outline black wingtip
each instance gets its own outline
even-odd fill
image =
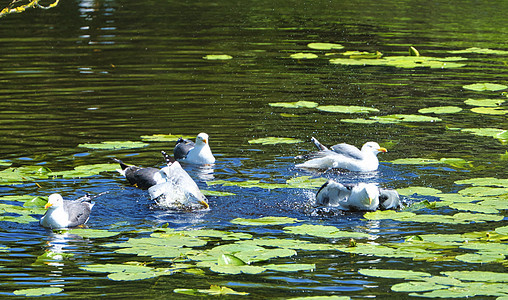
[[[120,164],[120,165],[122,169],[123,170],[124,170],[129,167],[129,166],[124,163],[120,160],[116,158],[112,158],[112,160]]]
[[[175,159],[169,155],[164,151],[161,151],[162,154],[165,160],[167,165],[170,165],[174,163],[175,161]]]

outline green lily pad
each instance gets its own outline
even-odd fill
[[[224,265],[243,266],[248,264],[244,262],[244,261],[237,257],[231,254],[223,254],[219,257],[218,261],[218,265]]]
[[[500,84],[490,83],[475,83],[477,84],[464,85],[463,88],[468,90],[479,91],[497,91],[506,89],[508,86]]]
[[[16,290],[12,293],[15,295],[22,296],[40,296],[56,294],[62,292],[63,290],[62,288],[54,287],[43,287],[42,288],[38,288],[24,289]]]
[[[508,226],[502,226],[504,227],[499,227],[495,229],[495,232],[499,233],[497,234],[508,235]]]
[[[155,134],[153,135],[144,135],[140,137],[142,141],[149,142],[175,142],[181,137],[185,139],[191,139],[194,137],[190,136],[179,135],[167,134]]]
[[[242,266],[224,265],[212,265],[210,268],[211,271],[218,273],[235,275],[236,274],[259,274],[267,270],[265,268],[261,266],[254,266],[246,265]]]
[[[238,292],[233,290],[233,289],[223,286],[211,285],[209,289],[190,289],[178,288],[173,290],[173,292],[183,294],[195,296],[204,295],[208,295],[221,296],[232,295],[236,296],[247,295],[250,293],[242,292]]]
[[[504,110],[500,108],[502,107],[475,107],[470,110],[473,112],[481,114],[496,115],[503,115],[508,113],[508,110]]]
[[[473,106],[488,107],[496,107],[500,105],[506,101],[502,99],[468,99],[464,101],[465,104]]]
[[[317,109],[323,111],[337,113],[362,113],[379,112],[379,110],[375,108],[369,107],[358,106],[350,105],[352,106],[338,105],[327,105],[323,106],[318,106]]]
[[[296,54],[291,54],[290,57],[294,59],[313,59],[318,58],[318,55],[317,55],[313,53],[294,53]]]
[[[292,239],[287,239],[265,238],[260,238],[258,239],[246,240],[245,243],[252,244],[257,246],[272,247],[284,248],[296,250],[303,250],[316,251],[331,250],[335,249],[335,246],[331,244],[313,243],[307,241]]]
[[[477,186],[473,186],[475,187],[470,187],[460,190],[458,193],[462,195],[471,196],[497,196],[502,195],[508,193],[508,188],[504,187],[493,187]]]
[[[507,187],[508,189],[508,179],[500,179],[493,177],[483,177],[481,178],[475,178],[460,180],[455,181],[455,184],[461,185],[466,184],[470,184],[474,186],[494,186]]]
[[[203,59],[208,60],[229,60],[233,58],[232,56],[224,54],[220,54],[216,55],[211,54],[203,57]]]
[[[334,226],[321,225],[317,225],[303,224],[305,225],[293,226],[287,226],[282,229],[287,232],[292,234],[307,235],[319,237],[330,238],[367,238],[371,236],[365,233],[357,232],[344,231]]]
[[[470,263],[482,263],[480,264],[487,263],[501,262],[505,259],[505,255],[504,255],[500,253],[484,252],[480,252],[478,253],[470,253],[456,256],[455,259],[465,262]]]
[[[56,263],[61,263],[62,260],[67,259],[74,257],[74,253],[69,253],[63,252],[59,253],[51,251],[45,251],[42,255],[38,256],[34,263],[30,264],[33,266],[39,266],[50,265]]]
[[[435,196],[441,194],[441,191],[437,189],[428,187],[423,187],[416,186],[412,187],[409,187],[405,188],[397,189],[397,192],[401,195],[405,195],[410,196],[416,194],[420,195]]]
[[[440,161],[435,159],[419,158],[403,158],[401,159],[397,159],[393,161],[390,162],[393,164],[399,164],[418,165],[437,164],[441,163]]]
[[[295,102],[283,102],[269,103],[270,106],[274,107],[293,108],[314,108],[318,106],[318,103],[310,101],[299,101]]]
[[[289,263],[287,264],[272,264],[264,265],[263,267],[269,270],[283,272],[292,272],[307,271],[311,271],[315,270],[316,266],[315,264],[303,264]]]
[[[456,50],[448,51],[449,53],[458,54],[468,53],[483,54],[489,54],[504,55],[508,55],[508,51],[502,50],[496,50],[487,48],[471,47],[463,50]]]
[[[361,269],[357,272],[363,275],[368,276],[388,278],[405,279],[420,279],[423,277],[431,277],[432,275],[428,273],[409,270],[384,269]]]
[[[441,274],[464,281],[492,282],[508,282],[508,273],[503,273],[484,271],[445,271],[440,273]]]
[[[441,106],[437,107],[433,107],[423,108],[417,111],[420,113],[427,114],[425,113],[444,114],[448,114],[457,113],[463,110],[462,109],[462,108],[454,106]]]
[[[13,164],[9,161],[7,160],[6,160],[0,159],[0,166],[9,166]]]
[[[270,137],[267,137],[265,138],[261,138],[250,140],[249,139],[249,144],[260,144],[264,145],[281,144],[288,144],[299,143],[303,141],[298,139],[292,138]]]
[[[79,228],[74,228],[76,229],[71,229],[67,231],[66,232],[70,234],[73,234],[87,238],[106,238],[115,236],[121,233],[119,232],[115,232],[104,230],[97,229]]]
[[[354,119],[342,119],[339,121],[347,123],[362,124],[370,124],[377,123],[377,121],[369,119],[365,119],[358,118]]]
[[[469,133],[480,136],[485,136],[492,137],[498,139],[502,141],[507,141],[508,139],[508,131],[506,130],[495,128],[464,128],[466,129],[461,129],[461,131]]]
[[[39,166],[24,166],[20,167],[10,167],[4,170],[0,171],[0,184],[21,184],[27,182],[34,181],[37,179],[45,179],[49,177],[51,170],[45,167]]]
[[[335,49],[337,50],[345,48],[342,45],[334,43],[320,43],[314,42],[316,43],[309,43],[307,46],[312,49],[319,50],[330,50]]]
[[[466,58],[458,57],[447,57],[443,58],[420,56],[392,56],[390,57],[385,57],[378,59],[355,59],[337,58],[329,60],[331,64],[353,65],[360,66],[389,66],[403,68],[412,68],[421,67],[438,68],[442,69],[447,68],[457,68],[465,66],[465,64],[455,62],[458,61],[468,60]]]
[[[202,193],[206,196],[214,196],[218,197],[227,196],[232,196],[236,195],[235,193],[227,192],[218,191],[206,190],[201,190]]]
[[[391,114],[393,115],[379,116],[375,116],[370,118],[380,123],[389,123],[410,122],[437,122],[442,121],[440,118],[420,115],[407,114]]]
[[[118,264],[94,264],[80,267],[80,269],[87,271],[94,272],[109,273],[107,277],[112,280],[119,281],[124,281],[139,280],[151,278],[156,277],[163,275],[171,275],[172,273],[170,269],[160,268],[153,268],[142,264],[137,262],[132,263]]]
[[[79,144],[78,147],[88,148],[92,149],[109,150],[128,149],[141,148],[148,146],[150,144],[137,141],[105,141],[101,143],[93,143]]]
[[[301,177],[297,177],[289,179],[286,182],[289,188],[293,188],[312,189],[317,188],[322,186],[327,180],[327,179],[321,177],[315,178],[311,178],[311,176],[299,176]]]
[[[263,218],[251,219],[238,218],[231,220],[231,223],[243,225],[252,225],[256,226],[271,225],[275,225],[290,224],[298,222],[301,222],[297,219],[288,217],[261,217]]]
[[[288,300],[350,300],[351,298],[347,296],[341,296],[333,295],[331,296],[307,296],[301,297],[285,298]]]
[[[363,51],[345,51],[347,52],[343,52],[342,55],[347,56],[349,56],[350,59],[377,59],[382,57],[383,55],[381,52],[377,51],[374,53]]]
[[[118,164],[99,164],[83,165],[75,167],[74,170],[61,171],[53,172],[49,173],[50,176],[55,176],[65,178],[79,178],[88,177],[92,176],[97,175],[103,172],[109,172],[114,171],[119,168]]]

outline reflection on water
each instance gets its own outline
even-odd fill
[[[123,232],[116,238],[85,239],[62,232],[47,231],[35,223],[0,222],[0,296],[11,297],[16,289],[54,285],[66,288],[61,298],[73,298],[86,292],[90,298],[102,295],[159,298],[173,297],[175,288],[207,288],[213,283],[248,292],[251,299],[298,296],[341,295],[356,297],[398,297],[389,288],[402,281],[360,276],[358,268],[414,269],[436,273],[453,268],[460,270],[502,269],[500,264],[478,265],[452,261],[419,262],[408,259],[326,252],[300,251],[290,259],[272,259],[276,262],[317,263],[315,272],[269,272],[258,275],[218,275],[206,269],[206,283],[199,275],[181,274],[131,282],[113,282],[102,274],[80,271],[79,266],[94,263],[120,263],[137,260],[166,267],[167,262],[117,253],[102,245],[147,235],[146,230],[166,226],[181,229],[209,228],[248,233],[261,238],[300,239],[343,246],[348,240],[289,235],[282,230],[283,226],[242,226],[229,222],[236,218],[293,217],[303,224],[332,225],[341,230],[369,233],[369,242],[400,241],[405,235],[438,232],[460,233],[473,231],[469,225],[425,224],[384,220],[364,220],[362,213],[329,212],[317,213],[312,206],[317,189],[275,189],[207,184],[215,180],[238,181],[257,180],[263,183],[283,184],[289,179],[301,176],[325,177],[346,184],[371,181],[391,190],[411,186],[435,187],[446,192],[457,192],[456,180],[473,177],[503,177],[508,163],[502,156],[506,148],[499,140],[467,134],[450,128],[507,127],[504,115],[475,115],[463,101],[469,98],[503,98],[499,93],[481,93],[462,90],[462,85],[477,82],[500,82],[505,58],[498,56],[469,54],[466,67],[459,69],[401,69],[385,67],[353,67],[328,64],[329,51],[318,51],[318,60],[293,60],[289,54],[312,51],[306,46],[309,42],[331,42],[343,44],[347,50],[380,51],[385,55],[404,55],[411,44],[425,56],[448,57],[448,51],[472,47],[506,49],[508,37],[500,24],[505,23],[506,2],[490,3],[478,9],[475,1],[462,1],[460,6],[435,0],[421,5],[408,1],[357,1],[348,6],[340,1],[277,2],[277,7],[266,1],[239,4],[233,1],[209,2],[151,2],[111,1],[65,1],[52,10],[35,10],[2,18],[0,73],[0,167],[42,165],[54,171],[69,170],[77,166],[111,162],[110,157],[132,156],[136,166],[161,166],[160,150],[170,151],[175,143],[152,142],[145,148],[105,150],[79,149],[78,144],[108,141],[139,141],[141,135],[166,134],[189,135],[204,131],[210,135],[217,161],[213,166],[182,165],[203,190],[227,192],[230,196],[208,196],[211,210],[187,213],[159,209],[146,192],[129,186],[124,178],[112,172],[84,178],[47,178],[16,185],[0,186],[0,198],[9,195],[47,195],[57,192],[70,199],[88,193],[110,192],[97,200],[88,224],[90,228]],[[251,145],[247,141],[263,137],[291,137],[306,141],[317,135],[327,144],[343,142],[358,145],[373,139],[388,149],[377,172],[362,173],[327,171],[321,174],[295,168],[296,156],[310,152],[309,142],[287,145]],[[363,114],[328,113],[312,109],[285,109],[270,107],[271,102],[313,101],[321,105],[358,105],[380,109],[380,115],[417,113],[423,107],[451,105],[463,108],[462,114],[440,115],[442,122],[395,124],[346,124],[340,119],[365,118]],[[470,161],[473,167],[396,165],[385,161],[409,157],[433,158],[456,157]],[[203,60],[208,54],[228,54],[234,58],[226,61]],[[474,224],[474,231],[491,230],[503,222]],[[406,204],[434,198],[424,196],[402,198]],[[454,209],[439,208],[424,213],[451,213]]]

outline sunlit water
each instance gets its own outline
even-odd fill
[[[364,220],[361,213],[314,214],[312,207],[316,190],[247,188],[206,184],[215,180],[259,180],[276,184],[303,175],[332,178],[349,183],[364,181],[377,182],[390,189],[424,185],[452,193],[461,188],[453,183],[459,179],[490,176],[504,179],[508,162],[502,157],[507,147],[496,139],[450,130],[446,127],[491,127],[508,129],[505,115],[476,115],[462,102],[469,98],[501,98],[501,92],[482,94],[462,89],[463,85],[481,82],[506,83],[506,56],[468,54],[465,68],[445,69],[340,66],[330,64],[321,50],[318,60],[293,60],[288,55],[299,52],[315,52],[305,46],[311,42],[331,42],[343,44],[346,50],[380,51],[387,55],[406,55],[409,46],[414,46],[424,55],[442,57],[451,55],[447,51],[475,47],[507,50],[506,2],[479,7],[475,1],[462,1],[460,5],[436,0],[419,5],[409,1],[332,1],[239,3],[232,1],[210,2],[64,1],[56,8],[48,11],[34,10],[0,19],[0,87],[0,158],[15,166],[40,165],[59,172],[81,165],[111,162],[112,156],[141,166],[162,166],[161,150],[172,151],[174,143],[154,142],[145,148],[105,151],[80,148],[78,144],[112,141],[139,141],[141,135],[168,134],[191,135],[207,131],[217,162],[209,171],[183,164],[202,189],[234,193],[234,196],[208,196],[211,210],[198,212],[173,212],[160,209],[151,202],[147,193],[130,186],[118,173],[110,172],[83,179],[46,179],[19,185],[0,185],[0,196],[15,195],[47,196],[58,191],[68,199],[109,191],[97,200],[88,224],[90,228],[125,232],[111,239],[89,239],[43,229],[36,221],[28,224],[0,221],[0,245],[9,249],[0,253],[0,295],[13,298],[13,290],[51,286],[65,288],[59,298],[95,297],[162,298],[175,297],[174,288],[206,288],[215,284],[250,293],[246,298],[262,298],[331,295],[407,299],[409,294],[389,291],[391,286],[402,281],[364,276],[356,271],[363,268],[406,269],[434,273],[450,270],[506,271],[501,263],[469,264],[457,261],[433,262],[322,251],[298,251],[297,257],[272,260],[278,262],[316,263],[316,270],[291,273],[268,271],[258,275],[221,275],[206,270],[206,276],[178,274],[137,281],[111,281],[104,274],[84,271],[78,267],[94,263],[118,263],[139,260],[137,256],[116,254],[102,244],[145,235],[140,231],[165,226],[180,229],[214,229],[249,233],[257,237],[293,238],[278,225],[244,226],[230,223],[234,218],[293,217],[307,224],[333,225],[342,230],[370,233],[378,242],[399,241],[406,235],[431,233],[458,233],[487,230],[506,225],[506,221],[461,225]],[[373,139],[390,150],[379,157],[383,162],[377,172],[362,175],[351,173],[313,173],[295,168],[296,156],[312,151],[311,135],[330,145],[344,141],[358,146]],[[423,107],[452,105],[464,108],[461,114],[440,116],[443,122],[359,125],[339,120],[366,116],[328,113],[313,109],[282,109],[268,106],[271,102],[315,101],[321,105],[358,105],[378,108],[382,114],[413,114]],[[471,167],[394,165],[387,161],[409,157],[435,158],[452,157],[471,161]],[[300,138],[304,143],[271,145],[249,144],[249,140],[266,136]],[[46,264],[33,263],[46,251],[72,254],[71,258]],[[348,244],[348,240],[297,236],[315,242]],[[209,54],[229,54],[232,60],[212,61],[201,58]],[[432,197],[403,197],[408,206],[423,200],[436,201]],[[425,213],[447,213],[453,210],[441,207],[437,212],[422,208]],[[165,263],[148,257],[145,261]]]

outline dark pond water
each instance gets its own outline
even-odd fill
[[[214,284],[250,294],[241,297],[248,299],[318,296],[342,296],[354,298],[411,298],[433,289],[392,291],[394,285],[412,281],[408,276],[390,278],[365,275],[364,268],[422,271],[442,280],[446,271],[506,272],[506,230],[493,231],[506,225],[506,203],[496,211],[483,211],[451,205],[426,208],[421,201],[440,201],[429,192],[409,193],[407,187],[428,187],[452,194],[471,186],[455,184],[457,180],[487,177],[506,178],[507,161],[503,139],[471,134],[462,128],[494,128],[508,131],[507,115],[476,113],[464,100],[495,99],[501,111],[508,100],[503,90],[474,92],[462,86],[478,83],[508,84],[507,54],[449,53],[473,47],[508,51],[507,2],[449,1],[311,1],[307,2],[281,1],[63,1],[52,10],[32,10],[0,19],[0,158],[4,169],[38,166],[62,172],[78,166],[111,163],[111,156],[141,166],[161,166],[160,150],[172,151],[175,142],[150,142],[146,148],[97,150],[77,146],[108,141],[142,141],[141,136],[161,134],[192,135],[207,131],[217,162],[210,171],[183,165],[203,190],[234,193],[229,196],[209,196],[211,210],[202,212],[171,212],[154,207],[146,192],[127,185],[125,179],[112,171],[86,177],[29,179],[16,183],[0,177],[0,199],[3,204],[0,227],[0,297],[15,297],[13,291],[54,286],[63,289],[47,297],[70,298],[150,298],[191,297],[173,291],[180,288],[208,289]],[[139,256],[135,253],[120,253],[105,245],[143,238],[166,226],[179,230],[212,229],[252,235],[241,241],[267,239],[300,240],[342,249],[310,250],[295,248],[296,254],[266,259],[251,265],[284,264],[316,264],[312,269],[288,272],[267,269],[263,273],[231,275],[201,267],[191,257]],[[357,213],[314,214],[311,206],[317,188],[268,188],[213,184],[216,179],[232,182],[251,180],[279,184],[303,176],[325,177],[347,182],[373,181],[401,191],[409,213],[450,216],[458,213],[487,214],[493,218],[486,222],[466,219],[460,222],[371,219]],[[7,196],[31,195],[45,197],[56,192],[69,199],[109,191],[97,200],[88,228],[121,233],[112,237],[96,238],[46,230],[33,221],[24,222],[8,217],[24,215],[13,213],[12,207],[24,204]],[[295,168],[296,156],[312,151],[311,135],[330,145],[344,141],[358,146],[371,139],[388,148],[377,173],[313,173]],[[493,252],[470,250],[460,243],[422,247],[436,256],[387,254],[376,248],[370,253],[344,253],[351,237],[330,237],[318,234],[293,234],[287,227],[306,225],[336,226],[337,230],[369,234],[369,238],[354,237],[358,244],[394,247],[410,236],[433,234],[475,234],[492,237]],[[355,66],[331,64],[329,58],[342,57],[342,51],[381,51],[385,57],[407,55],[412,45],[424,56],[437,57],[462,56],[465,66],[458,68],[402,68],[387,66]],[[84,270],[91,265],[138,262],[154,268],[170,268],[183,261],[193,266],[175,274],[136,280],[111,280],[107,273]],[[454,105],[463,111],[451,114],[426,114],[442,121],[360,124],[340,120],[399,114],[419,114],[418,109]],[[351,105],[377,108],[379,112],[368,114],[331,113],[313,108],[274,108],[268,103],[310,101],[321,105]],[[484,298],[508,295],[507,279],[460,279],[462,285],[455,282],[436,290],[472,291],[472,284],[495,284],[496,293],[448,294]],[[404,158],[460,158],[460,164],[396,164],[391,161]],[[297,223],[256,225],[231,221],[237,218],[255,219],[268,216],[295,218]],[[187,246],[201,252],[236,241],[221,236],[205,237],[206,245]],[[255,138],[284,137],[299,139],[301,143],[266,145],[248,143]],[[306,45],[313,42],[341,43],[344,50],[313,50]],[[319,54],[317,59],[294,59],[289,56],[298,52]],[[230,60],[205,60],[204,55],[229,54]],[[478,200],[502,201],[507,190]],[[46,253],[65,256],[44,259],[40,257]],[[472,254],[474,259],[460,259],[463,254]],[[499,189],[507,186],[491,183]]]

